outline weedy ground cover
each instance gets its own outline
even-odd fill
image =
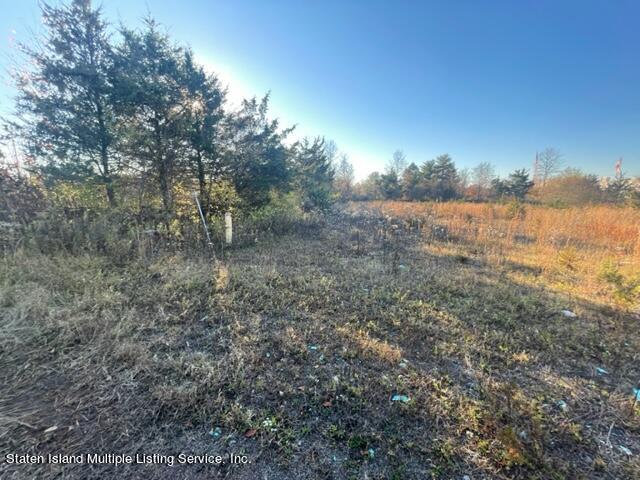
[[[481,250],[454,228],[489,228],[465,217],[443,224],[442,217],[421,219],[360,208],[331,218],[318,230],[267,239],[247,247],[227,250],[217,266],[206,256],[159,250],[124,263],[98,254],[44,254],[21,250],[5,256],[0,262],[0,384],[0,452],[79,454],[87,449],[135,454],[222,453],[247,454],[250,465],[153,467],[94,465],[0,465],[0,477],[19,478],[168,478],[433,478],[636,478],[640,473],[640,407],[632,399],[640,374],[637,359],[640,343],[638,316],[630,306],[603,294],[559,288],[546,279],[560,274],[544,268],[516,275],[506,253],[502,262],[490,262],[493,249]],[[513,244],[532,249],[540,240],[518,241],[516,235],[534,236],[531,231],[512,231]],[[570,260],[578,273],[586,260]]]

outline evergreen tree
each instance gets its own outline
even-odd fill
[[[112,52],[106,25],[99,9],[93,9],[89,0],[73,0],[70,4],[57,7],[42,4],[42,19],[47,31],[40,49],[23,47],[33,69],[22,72],[17,78],[18,95],[17,106],[19,120],[16,126],[26,141],[28,153],[44,164],[43,172],[54,178],[95,179],[104,185],[109,204],[114,205],[116,201],[113,185],[116,170],[114,150],[116,117],[113,102]]]
[[[440,200],[449,200],[455,198],[457,195],[457,186],[458,180],[457,171],[452,159],[448,154],[437,156],[434,168],[434,174],[436,181],[436,198]]]
[[[500,178],[494,178],[491,182],[491,189],[493,197],[498,199],[508,195],[509,189],[508,185],[506,181]]]
[[[311,139],[305,138],[294,146],[295,152],[294,156],[295,182],[297,187],[302,195],[303,207],[307,210],[317,209],[322,210],[327,210],[333,202],[333,184],[335,172],[329,156],[326,150],[326,145],[324,139],[320,138]]]
[[[224,97],[224,92],[220,86],[217,77],[206,73],[202,67],[194,63],[191,51],[186,51],[183,66],[185,81],[189,100],[186,104],[187,126],[187,159],[190,172],[194,175],[197,181],[203,212],[207,215],[211,202],[211,192],[214,182],[219,181],[224,177],[226,165],[224,161],[225,147],[225,131],[224,127],[225,113],[223,109]]]
[[[529,191],[533,187],[534,182],[530,180],[528,172],[524,169],[518,169],[511,173],[506,180],[499,179],[497,178],[492,181],[492,187],[494,194],[497,198],[506,197],[512,197],[519,200],[523,200]]]
[[[534,182],[530,180],[528,172],[524,169],[518,169],[510,174],[507,181],[508,189],[508,194],[520,200],[524,199],[529,191],[534,186]]]
[[[458,177],[456,168],[451,157],[447,154],[443,154],[432,160],[425,162],[422,166],[421,171],[423,179],[423,186],[426,197],[439,200],[449,200],[455,198],[457,194]]]
[[[402,188],[400,182],[401,176],[406,166],[406,158],[404,154],[401,150],[396,150],[393,154],[392,159],[387,163],[385,171],[380,177],[380,186],[384,198],[389,199],[397,199],[402,197]]]
[[[382,194],[385,199],[397,199],[401,197],[402,191],[398,175],[394,169],[389,169],[388,171],[380,175],[380,187]]]
[[[627,198],[632,191],[631,184],[630,180],[623,175],[617,175],[613,181],[609,183],[606,189],[605,193],[608,200],[613,203],[623,203]]]
[[[436,185],[437,183],[435,175],[435,160],[428,160],[423,163],[420,168],[420,191],[422,194],[422,199],[432,199],[436,198]]]
[[[259,103],[254,97],[250,100],[244,100],[241,110],[233,115],[229,120],[228,126],[232,144],[228,159],[229,167],[229,175],[239,194],[249,205],[258,206],[266,204],[269,200],[269,193],[272,189],[287,190],[291,177],[291,173],[289,166],[289,153],[283,142],[293,128],[280,130],[278,120],[271,120],[267,117],[269,96],[267,94]]]
[[[407,200],[416,200],[420,199],[422,193],[420,184],[421,180],[421,175],[420,170],[415,163],[410,163],[405,169],[402,175],[402,190],[403,198]]]
[[[173,44],[167,35],[159,31],[157,24],[151,19],[146,19],[144,30],[140,32],[123,28],[121,32],[124,40],[118,49],[116,59],[117,76],[116,91],[123,118],[121,134],[129,166],[151,176],[157,184],[165,213],[170,213],[172,209],[172,187],[177,171],[178,161],[186,154],[185,145],[188,129],[188,106],[191,102],[186,88],[183,67],[184,51]]]
[[[629,205],[635,208],[640,208],[640,189],[631,189],[631,190],[627,196],[626,200],[628,204]]]

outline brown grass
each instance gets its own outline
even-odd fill
[[[124,453],[245,453],[251,465],[189,466],[34,465],[14,466],[0,463],[1,478],[303,478],[405,479],[440,478],[511,479],[637,478],[640,471],[640,407],[633,404],[632,389],[640,377],[636,354],[640,349],[640,322],[628,308],[608,306],[510,277],[507,268],[486,264],[459,249],[454,242],[429,226],[361,214],[336,216],[314,235],[280,237],[249,248],[227,251],[223,266],[213,267],[208,257],[163,251],[122,264],[106,256],[18,252],[0,259],[0,385],[0,454],[105,452]],[[562,308],[578,312],[576,319],[562,316]],[[407,395],[408,402],[392,401],[393,395]]]
[[[448,242],[430,242],[427,248],[435,253],[447,253],[453,255],[467,255],[493,266],[510,266],[508,274],[519,281],[538,283],[543,282],[547,287],[577,295],[584,299],[617,305],[624,303],[612,293],[611,286],[601,280],[603,266],[614,265],[625,278],[640,279],[640,210],[629,207],[603,206],[592,206],[558,209],[533,205],[522,206],[522,214],[518,215],[510,205],[448,202],[443,203],[379,202],[351,203],[351,211],[375,212],[408,223],[420,223],[425,241],[433,238],[433,226],[444,227]]]

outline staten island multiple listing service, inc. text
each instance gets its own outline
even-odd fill
[[[57,454],[37,455],[28,455],[9,453],[4,459],[7,464],[88,464],[115,465],[132,465],[137,464],[174,466],[175,465],[209,464],[218,465],[227,464],[246,464],[251,462],[246,455],[229,454],[221,455],[196,455],[181,453],[177,455],[145,454],[128,455],[124,454],[97,454],[85,453],[74,455]]]

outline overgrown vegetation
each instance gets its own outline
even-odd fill
[[[211,476],[217,473],[234,478],[276,477],[395,478],[634,478],[640,471],[636,453],[640,448],[640,409],[632,399],[637,380],[638,317],[624,306],[602,302],[599,295],[585,296],[541,287],[545,275],[530,271],[517,277],[519,266],[486,264],[439,218],[398,219],[365,212],[330,217],[326,226],[271,238],[260,234],[258,244],[247,249],[227,250],[216,267],[198,250],[175,249],[167,246],[136,250],[123,264],[112,247],[104,253],[37,253],[25,247],[1,260],[0,305],[3,322],[0,356],[3,389],[2,451],[81,453],[88,448],[125,452],[174,454],[178,452],[247,454],[253,461],[248,466],[146,467],[146,478]],[[10,477],[14,472],[42,478],[139,477],[138,466],[34,465],[29,467],[2,465],[0,472]],[[560,274],[581,278],[580,262],[567,252]],[[567,317],[562,310],[575,311],[576,318]]]
[[[530,284],[541,284],[546,288],[567,293],[587,300],[633,310],[640,307],[637,291],[637,281],[640,270],[640,212],[633,207],[597,206],[558,209],[514,202],[503,205],[498,204],[460,203],[354,202],[350,207],[354,211],[377,212],[397,219],[401,224],[415,225],[422,229],[425,239],[446,240],[429,246],[431,253],[457,256],[491,267],[507,267],[511,278]]]
[[[215,75],[198,64],[189,48],[178,45],[151,19],[145,20],[142,30],[122,26],[115,30],[87,0],[76,0],[61,6],[43,5],[42,16],[46,34],[34,45],[21,45],[25,59],[24,67],[16,76],[18,91],[15,116],[7,122],[7,137],[22,148],[26,160],[16,172],[6,167],[2,173],[4,186],[27,176],[50,192],[66,192],[75,197],[82,191],[89,193],[80,207],[110,211],[123,210],[137,216],[153,214],[165,226],[182,215],[189,196],[196,191],[206,218],[218,213],[226,206],[249,210],[266,205],[272,197],[294,191],[301,199],[306,210],[325,210],[338,198],[333,185],[336,148],[320,138],[286,142],[293,128],[283,128],[267,115],[269,96],[244,100],[237,111],[227,105],[225,88]],[[7,203],[0,212],[6,217],[17,210]]]
[[[7,132],[27,159],[21,166],[3,162],[0,173],[0,453],[40,454],[117,453],[246,455],[251,464],[217,466],[0,464],[1,478],[367,478],[477,478],[510,479],[637,478],[640,474],[639,338],[640,248],[638,189],[620,171],[606,182],[575,170],[561,170],[559,151],[544,149],[532,174],[521,168],[500,179],[487,161],[470,171],[459,170],[447,153],[417,166],[398,150],[385,170],[357,183],[348,157],[323,137],[291,140],[292,130],[269,117],[269,97],[246,99],[236,111],[230,107],[219,79],[198,64],[189,48],[177,44],[150,18],[138,29],[112,27],[87,0],[76,0],[61,6],[43,5],[44,39],[24,48],[26,67],[17,77],[19,92],[16,115]],[[224,213],[234,214],[233,246],[225,241]]]

